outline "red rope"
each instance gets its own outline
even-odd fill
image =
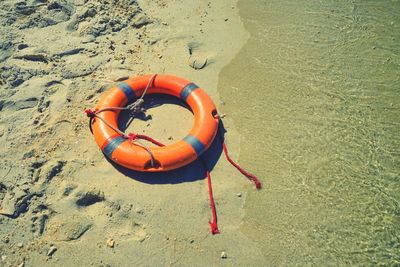
[[[212,213],[213,220],[209,222],[211,228],[211,232],[214,236],[214,234],[219,234],[220,232],[218,228],[217,221],[217,216],[214,198],[213,197],[213,193],[210,173],[205,162],[202,158],[199,158],[202,163],[206,173],[208,186],[209,196]],[[130,140],[141,139],[149,141],[156,145],[161,146],[159,147],[165,146],[165,145],[150,137],[146,135],[137,134],[131,133],[129,133],[126,137]]]
[[[217,221],[217,216],[214,198],[213,197],[213,193],[210,173],[204,160],[200,158],[205,170],[207,178],[208,187],[210,203],[212,214],[213,220],[209,222],[211,229],[212,235],[221,233],[218,228]],[[221,141],[224,153],[228,161],[238,170],[250,180],[253,181],[257,189],[259,189],[262,187],[261,183],[257,178],[257,177],[242,168],[230,158],[223,136],[221,134]],[[161,147],[165,146],[165,145],[150,137],[146,135],[130,133],[126,135],[118,129],[117,133],[118,132],[122,133],[124,137],[129,140],[133,141],[137,139],[142,139],[150,142],[156,145]],[[86,115],[90,118],[90,127],[92,121],[97,115],[97,111],[93,111],[89,109],[85,110]]]
[[[146,135],[138,134],[136,136],[137,139],[141,139],[151,142],[156,145],[161,147],[165,146],[165,145],[150,137]]]
[[[218,228],[217,221],[217,216],[213,194],[212,188],[211,177],[210,173],[206,167],[206,171],[208,186],[209,192],[210,204],[212,212],[213,220],[209,222],[211,228],[211,232],[214,236],[214,234],[219,234],[220,232]]]
[[[221,137],[221,140],[224,153],[228,161],[240,172],[244,175],[250,180],[254,183],[257,189],[261,189],[262,185],[261,183],[256,176],[248,172],[242,168],[230,158],[225,142],[223,137]]]
[[[87,117],[92,118],[94,118],[96,116],[96,112],[90,109],[85,109],[84,112],[86,113]]]

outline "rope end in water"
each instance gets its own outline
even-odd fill
[[[241,167],[235,162],[231,159],[228,152],[227,147],[224,141],[224,139],[225,138],[221,137],[221,141],[224,153],[228,161],[241,173],[245,176],[251,181],[255,183],[256,189],[260,189],[262,188],[262,184],[261,183],[257,178],[257,177],[250,173],[245,170]]]

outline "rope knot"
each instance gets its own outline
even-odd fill
[[[136,140],[138,136],[136,135],[138,134],[130,133],[129,134],[124,136],[125,138],[131,141],[132,141]]]
[[[131,111],[134,115],[135,114],[145,111],[144,110],[142,107],[143,103],[144,105],[144,100],[140,98],[138,99],[134,102],[128,105],[127,104],[127,109]]]
[[[96,117],[96,115],[95,111],[94,111],[90,109],[86,109],[84,110],[87,116],[87,117],[92,118]]]

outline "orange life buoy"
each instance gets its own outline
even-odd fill
[[[218,129],[218,119],[215,105],[209,96],[199,87],[195,84],[181,78],[169,75],[146,75],[126,80],[113,87],[103,95],[96,107],[96,111],[113,107],[123,107],[142,95],[147,86],[150,85],[147,89],[146,94],[151,94],[158,93],[171,95],[180,98],[188,104],[194,115],[194,126],[186,137],[176,143],[161,147],[149,147],[148,150],[141,146],[130,141],[112,128],[118,129],[118,117],[121,110],[106,110],[96,115],[99,119],[95,119],[92,124],[92,129],[96,142],[106,156],[118,164],[133,170],[150,172],[159,171],[166,171],[178,168],[186,165],[193,161],[209,148],[214,139]]]

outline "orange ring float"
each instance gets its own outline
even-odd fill
[[[194,115],[194,125],[188,135],[177,143],[161,147],[149,147],[150,152],[141,146],[131,142],[119,133],[114,130],[101,120],[94,120],[92,126],[94,136],[96,142],[106,156],[116,163],[133,170],[149,172],[172,170],[187,165],[193,161],[209,148],[214,139],[218,129],[218,118],[215,105],[205,91],[193,83],[181,78],[169,75],[146,75],[126,80],[113,87],[103,95],[96,107],[97,110],[113,107],[123,107],[142,95],[148,84],[152,81],[145,94],[151,94],[158,93],[171,95],[179,98],[187,103],[191,109]],[[107,110],[96,115],[118,130],[118,117],[121,110]]]

